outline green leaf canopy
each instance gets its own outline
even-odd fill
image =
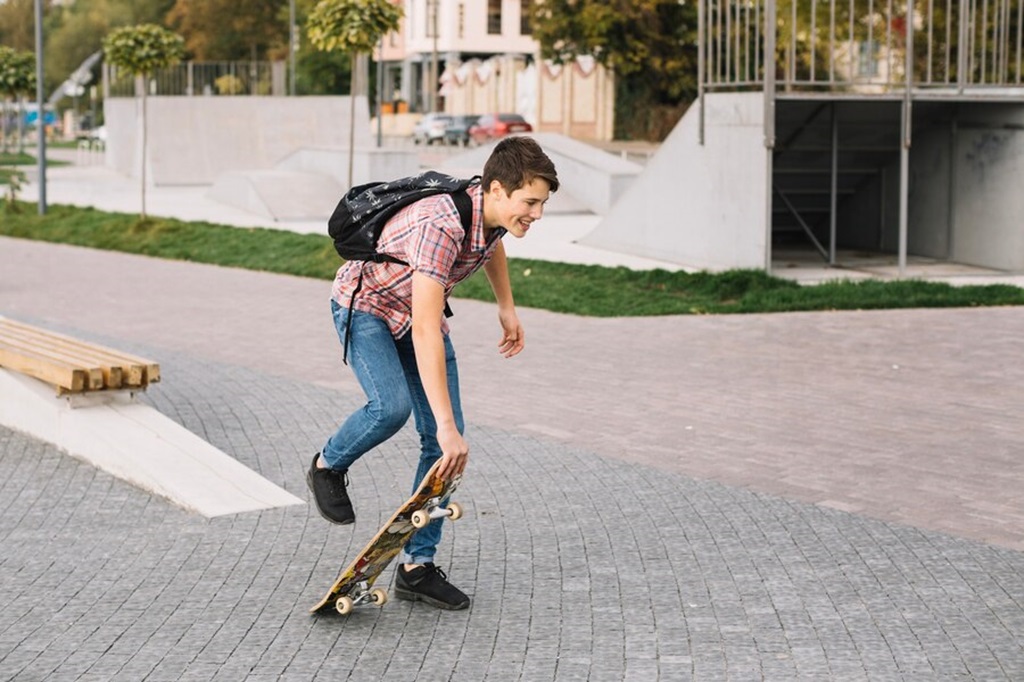
[[[184,41],[182,37],[155,24],[142,24],[115,29],[104,38],[103,45],[106,58],[111,64],[137,75],[151,73],[156,69],[173,65],[184,56]]]
[[[381,38],[389,32],[398,30],[402,12],[401,7],[386,0],[320,0],[308,17],[307,24],[307,34],[313,46],[322,51],[341,51],[349,53],[370,53],[377,46]]]
[[[25,51],[18,51],[6,46],[0,46],[0,93],[11,97],[15,97],[20,94],[30,94],[35,87],[35,58],[33,53]]]

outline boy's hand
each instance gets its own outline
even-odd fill
[[[438,474],[442,480],[449,480],[455,476],[463,473],[468,463],[469,449],[467,442],[454,426],[447,428],[439,428],[437,434],[437,440],[443,454]]]
[[[523,350],[525,343],[525,335],[521,324],[515,311],[512,310],[499,313],[499,320],[502,326],[503,334],[498,346],[499,351],[504,357],[509,358],[514,356]]]

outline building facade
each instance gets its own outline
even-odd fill
[[[520,113],[537,129],[589,139],[612,139],[614,92],[612,75],[587,57],[572,65],[558,66],[539,60],[539,45],[531,34],[529,16],[533,0],[400,0],[405,13],[400,30],[385,36],[375,57],[382,66],[382,93],[385,113],[442,111],[455,114]]]

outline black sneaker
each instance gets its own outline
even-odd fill
[[[470,604],[470,599],[457,588],[447,581],[447,577],[443,570],[431,562],[406,572],[404,565],[399,565],[397,570],[394,594],[400,599],[411,601],[422,601],[442,609],[453,610],[459,610],[467,608]]]
[[[310,468],[306,476],[306,481],[313,495],[317,509],[324,518],[336,524],[352,524],[355,520],[354,510],[346,489],[348,483],[347,476],[347,471],[338,471],[327,468],[319,468],[316,463],[321,453],[317,453],[314,457]]]

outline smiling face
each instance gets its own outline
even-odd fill
[[[494,179],[484,196],[484,229],[503,227],[514,237],[521,238],[526,234],[532,223],[542,217],[544,205],[550,196],[550,186],[547,180],[537,177],[508,194],[500,182]]]

